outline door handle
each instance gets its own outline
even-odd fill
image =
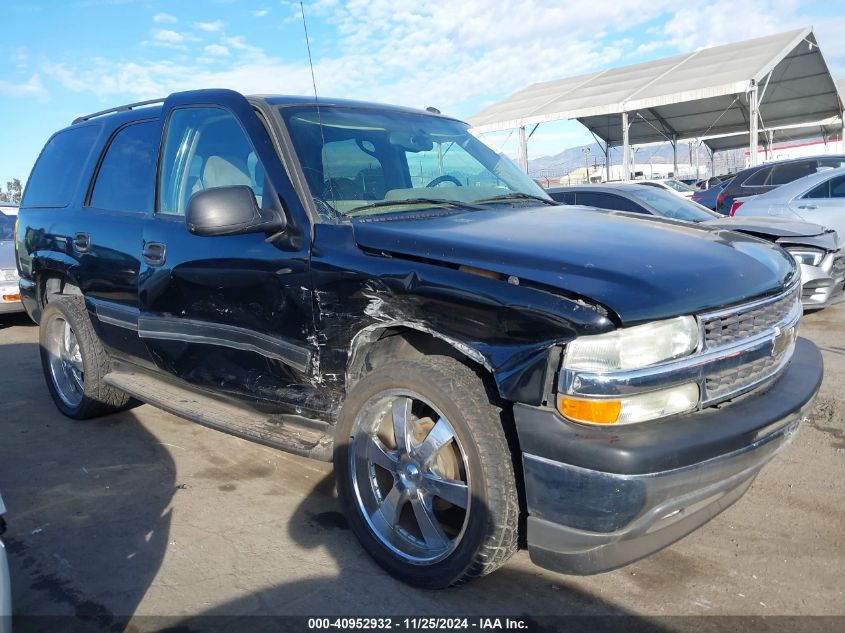
[[[88,252],[91,244],[90,235],[86,233],[76,233],[72,241],[73,247],[76,251],[81,253]]]
[[[800,205],[799,204],[798,209],[803,209],[808,210],[817,209],[817,205]]]
[[[142,256],[145,262],[151,266],[159,266],[165,263],[166,251],[166,247],[164,243],[151,242],[146,243],[142,251]]]

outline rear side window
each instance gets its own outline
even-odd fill
[[[818,185],[807,193],[804,197],[811,199],[845,198],[845,176],[837,176]]]
[[[88,125],[66,129],[53,136],[48,142],[38,159],[27,184],[22,206],[43,207],[65,207],[70,203],[90,153],[99,133],[99,127]]]
[[[90,206],[102,209],[126,211],[144,211],[152,209],[154,194],[155,168],[159,142],[158,127],[155,122],[149,121],[129,125],[119,130],[110,143],[100,166],[91,196]]]
[[[643,213],[643,209],[636,204],[620,196],[610,194],[593,192],[578,192],[576,195],[577,203],[581,205],[592,206],[605,209],[625,211]]]
[[[576,197],[574,192],[555,192],[551,191],[547,192],[552,199],[558,202],[568,205],[572,205],[576,204]]]
[[[839,176],[830,180],[830,198],[845,198],[845,176]]]
[[[742,187],[761,186],[765,185],[768,178],[772,171],[772,167],[770,167],[759,170],[742,182]]]
[[[816,172],[816,165],[815,161],[800,161],[800,162],[780,164],[775,167],[769,184],[774,185],[782,185],[793,181]]]

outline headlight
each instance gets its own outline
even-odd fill
[[[606,334],[579,337],[567,345],[564,361],[564,369],[595,372],[620,371],[644,368],[657,363],[689,355],[696,350],[699,342],[699,329],[696,319],[691,315],[627,328],[622,328]]]
[[[10,281],[15,282],[19,281],[19,277],[17,269],[12,268],[8,269],[0,269],[0,281]]]
[[[566,395],[558,395],[558,409],[566,417],[576,422],[591,424],[607,425],[611,424],[618,425],[636,423],[695,410],[699,404],[700,394],[698,385],[693,382],[684,385],[636,395],[627,396],[612,400],[579,398]]]
[[[813,249],[793,249],[791,248],[787,251],[791,254],[798,264],[804,264],[812,266],[818,266],[824,257],[824,251]]]

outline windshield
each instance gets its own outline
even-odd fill
[[[698,222],[724,217],[691,200],[672,193],[668,191],[654,188],[641,187],[628,193],[640,201],[652,207],[657,214],[663,217],[692,222]]]
[[[509,159],[497,153],[469,133],[467,124],[438,116],[406,112],[335,106],[286,107],[280,109],[318,210],[325,218],[414,210],[429,207],[470,209],[483,205],[536,203],[538,198],[548,203],[552,199]]]

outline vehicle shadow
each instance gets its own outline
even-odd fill
[[[578,589],[577,578],[556,577],[553,586],[555,602],[549,603],[550,585],[548,575],[524,569],[525,564],[505,566],[487,577],[474,580],[467,585],[441,590],[425,590],[414,588],[390,577],[364,553],[350,529],[335,493],[333,475],[329,474],[316,484],[310,494],[301,502],[288,526],[290,541],[301,551],[324,549],[337,564],[338,573],[315,579],[291,580],[216,606],[202,614],[184,618],[133,618],[128,628],[134,631],[166,630],[175,633],[199,631],[309,631],[308,617],[394,617],[394,629],[406,617],[509,617],[523,620],[528,631],[629,632],[655,633],[667,630],[662,625],[634,614],[602,598]],[[476,511],[484,511],[477,498],[472,498]]]
[[[3,538],[9,553],[14,613],[13,628],[16,632],[35,630],[72,630],[80,617],[98,630],[123,630],[127,614],[133,614],[159,569],[167,547],[171,516],[169,506],[176,489],[174,462],[166,448],[139,423],[132,410],[90,421],[74,421],[61,416],[50,399],[42,374],[37,343],[12,343],[0,345],[0,468],[0,491],[6,504],[8,529]]]
[[[37,325],[30,319],[26,313],[12,313],[8,314],[0,314],[0,330],[15,326],[37,327]]]

